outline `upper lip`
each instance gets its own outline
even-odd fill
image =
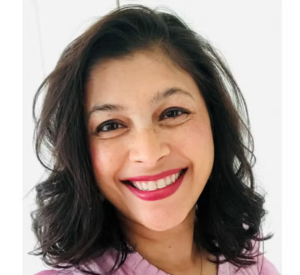
[[[165,171],[155,175],[151,175],[139,176],[130,178],[122,179],[122,181],[155,181],[166,177],[174,174],[179,172],[184,168],[176,168],[178,169],[173,169]]]

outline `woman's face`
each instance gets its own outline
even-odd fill
[[[162,231],[175,227],[183,221],[194,206],[204,187],[210,175],[214,159],[214,146],[209,116],[205,103],[195,82],[189,74],[175,67],[173,63],[160,53],[145,53],[139,52],[129,57],[101,62],[92,72],[86,87],[86,104],[88,119],[89,144],[94,173],[98,185],[104,195],[117,209],[122,216],[129,221],[138,223],[151,230]],[[181,171],[187,171],[182,175]]]

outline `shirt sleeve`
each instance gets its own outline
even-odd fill
[[[42,271],[34,275],[59,275],[57,273],[59,272],[52,270],[44,270],[46,271]]]
[[[263,259],[263,264],[261,275],[280,275],[280,274],[276,268],[275,268],[274,264],[269,261],[265,256]]]
[[[34,274],[37,275],[72,275],[75,274],[73,275],[77,274],[76,275],[79,273],[73,273],[69,271],[65,270],[46,270],[42,271],[38,273]]]

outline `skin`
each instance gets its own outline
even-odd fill
[[[189,74],[177,67],[159,51],[139,52],[125,58],[102,61],[92,71],[86,86],[86,95],[85,102],[88,115],[87,123],[90,152],[95,176],[98,185],[104,195],[116,208],[125,233],[131,243],[136,246],[137,251],[152,264],[165,272],[175,274],[200,274],[201,265],[205,274],[216,274],[216,266],[206,260],[207,253],[203,251],[203,261],[201,261],[200,253],[193,243],[193,237],[195,213],[195,204],[203,189],[210,175],[214,159],[214,146],[209,116],[203,99],[195,82]],[[188,168],[181,186],[175,193],[165,199],[153,201],[144,201],[136,197],[120,179],[146,175],[153,175],[175,168]],[[175,93],[165,98],[153,102],[153,98],[158,98],[158,94],[171,87],[177,87],[187,92],[191,96]],[[92,111],[95,107],[104,104],[122,105],[124,110]],[[98,126],[109,119],[116,122],[102,128]],[[171,107],[176,107],[176,111],[164,111]]]

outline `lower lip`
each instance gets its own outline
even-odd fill
[[[126,184],[130,191],[139,198],[143,200],[149,201],[153,201],[163,199],[170,196],[175,193],[180,186],[186,173],[183,173],[175,182],[161,189],[157,189],[153,191],[143,191],[133,187],[130,185]]]

